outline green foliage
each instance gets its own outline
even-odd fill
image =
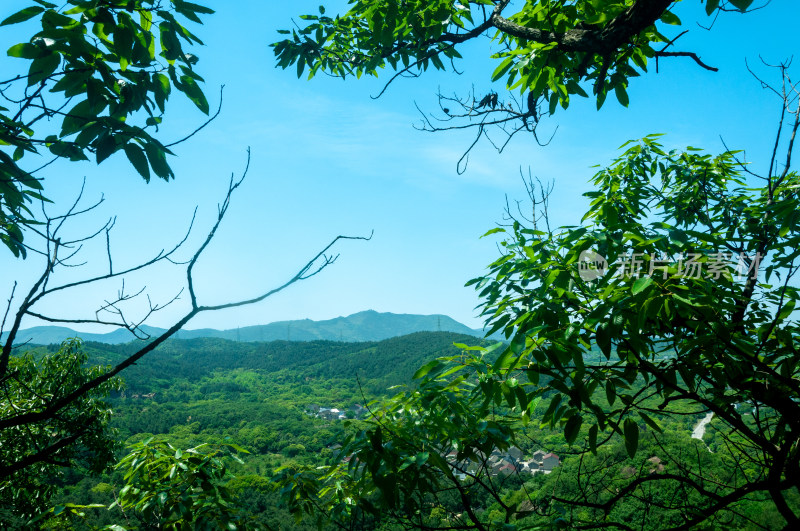
[[[274,45],[280,66],[285,68],[296,63],[298,78],[309,66],[309,77],[313,77],[320,70],[344,77],[351,74],[360,77],[364,74],[377,75],[377,70],[389,64],[393,68],[408,67],[413,61],[421,71],[431,66],[439,70],[444,68],[440,55],[446,59],[461,57],[450,44],[435,42],[447,29],[448,23],[460,27],[473,22],[470,10],[459,10],[451,0],[421,1],[409,2],[356,1],[345,16],[328,17],[322,7],[319,15],[303,15],[301,19],[309,21],[308,26],[300,30],[281,31],[293,37]],[[491,4],[490,0],[479,0],[476,4]]]
[[[590,430],[592,451],[613,432],[623,437],[630,458],[636,455],[643,427],[659,428],[651,416],[677,414],[674,403],[696,404],[713,412],[726,426],[725,432],[745,457],[763,470],[766,477],[746,476],[724,485],[730,504],[744,497],[748,491],[770,491],[779,507],[784,489],[797,485],[798,455],[800,358],[796,354],[798,331],[794,310],[799,291],[791,283],[800,246],[800,221],[797,196],[798,174],[788,171],[767,178],[764,188],[748,188],[732,152],[713,157],[694,149],[666,152],[653,136],[629,147],[621,157],[593,178],[598,190],[586,194],[592,201],[583,225],[545,234],[516,223],[506,233],[502,256],[490,266],[490,274],[472,282],[485,298],[484,315],[519,348],[519,356],[508,368],[510,378],[520,371],[539,385],[531,397],[558,390],[544,419],[554,429],[563,427],[569,440],[577,415]],[[589,280],[583,276],[587,250],[606,257],[611,267]],[[713,513],[714,495],[697,506],[696,522]],[[605,360],[589,364],[584,357],[594,344],[603,351]],[[610,408],[601,407],[596,397],[604,389]]]
[[[473,337],[447,333],[419,333],[383,341],[347,344],[327,341],[298,342],[240,343],[217,339],[174,340],[160,346],[147,363],[126,370],[126,389],[110,400],[115,412],[112,422],[122,440],[134,445],[153,437],[180,449],[232,439],[251,453],[243,457],[244,464],[228,462],[235,477],[226,483],[246,524],[274,529],[317,529],[312,524],[296,523],[270,482],[280,466],[322,466],[339,454],[333,444],[362,427],[361,420],[328,420],[311,415],[308,405],[336,407],[353,414],[352,407],[388,393],[387,387],[407,383],[416,368],[432,358],[458,354],[454,342],[474,341]],[[54,504],[63,508],[63,517],[73,529],[89,529],[114,524],[130,525],[116,506],[112,511],[88,509],[91,504],[107,506],[113,501],[99,485],[114,485],[116,491],[124,482],[121,470],[95,477],[82,473],[70,474]],[[112,363],[125,356],[132,345],[87,345],[93,362]],[[86,513],[82,518],[73,511]]]
[[[289,342],[285,341],[261,342],[238,342],[209,338],[174,341],[169,341],[151,354],[147,364],[136,365],[125,372],[129,393],[169,392],[176,385],[174,374],[195,383],[221,369],[227,371],[234,367],[247,371],[274,374],[275,378],[259,387],[252,382],[238,382],[240,393],[243,387],[269,393],[270,387],[284,382],[300,388],[305,382],[333,384],[345,380],[352,386],[356,376],[363,377],[364,389],[371,394],[383,394],[388,387],[407,382],[419,366],[436,357],[452,355],[458,352],[453,343],[475,342],[474,337],[451,333],[417,333],[376,342],[345,343],[330,341]],[[105,363],[116,363],[137,348],[135,343],[126,345],[91,345],[96,359]],[[204,398],[223,395],[223,389],[207,387],[201,390]],[[285,379],[280,378],[282,369],[290,369]],[[357,389],[351,387],[351,394],[358,395]],[[230,393],[236,392],[233,387],[228,387]],[[328,388],[323,394],[330,396]]]
[[[232,444],[202,445],[186,450],[176,449],[170,443],[149,440],[132,445],[130,453],[117,464],[117,469],[123,471],[125,484],[120,491],[116,502],[124,512],[133,512],[146,528],[171,530],[194,529],[229,529],[234,531],[241,528],[226,482],[231,478],[223,460],[226,455],[238,459],[231,451],[244,452],[242,448]]]
[[[400,393],[382,403],[375,416],[367,420],[366,427],[345,440],[339,452],[340,460],[325,468],[291,465],[283,468],[277,480],[290,510],[299,517],[306,514],[337,522],[353,522],[365,517],[379,518],[405,528],[434,528],[448,523],[478,528],[487,523],[488,512],[478,515],[475,507],[494,497],[501,505],[504,517],[516,514],[518,506],[504,503],[497,495],[488,458],[494,450],[507,450],[515,443],[514,418],[527,418],[539,401],[528,402],[526,390],[532,384],[498,380],[495,366],[502,361],[491,354],[503,345],[498,344],[489,348],[473,348],[462,355],[435,360],[422,367],[414,377],[421,379],[415,387]],[[480,390],[491,389],[497,392],[485,396]]]
[[[714,157],[694,151],[666,153],[652,137],[630,148],[616,162],[593,179],[599,190],[586,194],[593,200],[583,226],[545,235],[516,223],[503,243],[504,255],[490,266],[491,275],[472,281],[486,299],[485,313],[513,342],[524,346],[523,354],[511,370],[521,367],[535,380],[546,375],[569,401],[549,420],[553,428],[577,413],[594,416],[599,429],[619,431],[635,446],[636,429],[622,421],[631,417],[640,398],[629,391],[639,376],[664,398],[695,399],[729,419],[742,418],[729,411],[735,403],[759,401],[791,414],[797,406],[784,403],[766,389],[778,388],[790,394],[798,364],[792,355],[797,331],[792,315],[798,291],[784,282],[767,284],[786,274],[797,255],[800,236],[794,191],[798,176],[789,173],[773,190],[748,190],[735,167],[733,152]],[[585,282],[581,277],[581,252],[594,249],[612,265],[603,277]],[[593,407],[593,391],[611,386],[620,402],[613,412],[597,412]],[[605,353],[606,363],[585,367],[582,356],[594,343]],[[752,271],[743,274],[735,268],[754,263],[759,254],[765,282],[756,281]],[[747,374],[753,364],[761,369],[756,377]],[[628,267],[626,274],[617,274],[614,264]],[[640,260],[637,271],[631,271],[633,259]]]
[[[158,529],[162,530],[227,529],[258,529],[242,519],[233,492],[227,485],[236,478],[227,470],[226,461],[243,462],[234,454],[246,451],[236,445],[227,443],[202,444],[186,450],[182,450],[165,441],[156,441],[151,437],[143,441],[129,445],[130,452],[116,464],[114,477],[123,484],[119,489],[102,482],[91,488],[91,500],[107,502],[82,505],[71,503],[59,503],[38,518],[46,528],[99,529],[114,531]],[[98,513],[106,516],[102,520],[114,522],[100,527],[102,523],[97,521]]]
[[[108,427],[111,414],[111,408],[104,400],[111,391],[120,390],[121,380],[112,379],[57,411],[52,410],[53,404],[104,372],[104,367],[86,367],[87,356],[79,340],[69,340],[64,343],[56,353],[40,356],[29,353],[11,358],[8,375],[0,384],[4,400],[0,403],[0,504],[3,508],[3,520],[21,525],[47,507],[55,488],[54,481],[63,476],[66,467],[82,467],[96,473],[103,470],[113,462],[116,445],[115,432]]]
[[[114,397],[114,424],[131,445],[153,437],[178,449],[231,439],[250,451],[242,463],[228,461],[233,477],[225,482],[245,525],[273,529],[315,529],[316,519],[332,530],[337,523],[363,529],[396,529],[421,524],[432,527],[477,526],[466,511],[468,506],[483,527],[503,529],[549,526],[555,519],[598,521],[606,516],[603,508],[586,509],[573,503],[583,495],[592,494],[586,501],[602,506],[619,489],[628,493],[611,508],[608,518],[636,528],[659,530],[682,521],[682,512],[662,506],[703,507],[704,497],[665,474],[698,479],[708,489],[725,496],[727,485],[757,477],[763,469],[747,455],[731,451],[728,432],[715,416],[705,439],[714,453],[689,435],[700,416],[696,404],[673,402],[666,413],[659,412],[657,396],[642,403],[655,427],[637,421],[638,448],[632,459],[621,435],[595,437],[596,455],[588,451],[590,417],[583,413],[571,448],[560,431],[550,429],[552,398],[561,394],[549,388],[531,403],[528,399],[547,378],[535,385],[525,376],[508,374],[518,355],[502,347],[462,351],[451,343],[473,339],[453,334],[423,333],[376,343],[346,344],[331,342],[245,344],[215,340],[172,341],[153,353],[152,363],[129,371],[125,397]],[[62,494],[53,501],[70,528],[87,529],[113,524],[132,525],[119,510],[90,510],[90,506],[112,504],[111,493],[126,484],[123,468],[97,478],[72,473]],[[378,388],[378,382],[407,383],[417,366],[419,379],[399,395],[369,406],[378,417],[352,421],[326,421],[304,412],[309,403],[342,407],[363,400],[358,388]],[[491,451],[517,445],[527,457],[540,448],[560,455],[563,463],[551,475],[491,475],[483,458]],[[746,517],[776,528],[784,521],[767,495],[755,494],[709,524],[732,529],[748,529]],[[108,361],[125,352],[126,346],[89,346],[93,359]],[[621,400],[598,387],[593,397],[596,407],[609,412]],[[586,365],[607,360],[598,348],[585,353]],[[276,478],[289,504],[284,505],[271,480]],[[471,473],[483,483],[461,475],[452,465]],[[645,383],[637,378],[630,390],[637,393]],[[405,352],[409,365],[395,372]],[[449,474],[438,466],[443,455]],[[444,343],[451,344],[442,357],[440,349]],[[650,470],[660,470],[659,484]],[[289,511],[306,519],[298,523]],[[663,471],[650,459],[658,457]],[[787,492],[789,504],[798,498]],[[465,489],[463,499],[455,485]]]
[[[441,70],[462,56],[459,50],[465,42],[491,32],[502,50],[491,56],[499,62],[491,81],[505,80],[507,89],[529,94],[529,101],[543,99],[553,114],[559,104],[566,109],[572,96],[589,96],[582,84],[591,84],[599,108],[611,91],[623,106],[628,106],[627,87],[630,79],[647,71],[648,64],[657,54],[654,45],[670,41],[662,33],[661,27],[682,24],[670,10],[673,2],[652,0],[579,0],[572,2],[549,0],[528,0],[514,5],[516,13],[507,15],[508,0],[420,0],[401,2],[381,0],[351,0],[349,10],[343,15],[330,16],[322,6],[319,13],[301,16],[308,23],[300,29],[281,31],[289,37],[273,45],[279,66],[286,68],[295,65],[299,78],[307,68],[309,79],[320,71],[340,77],[370,75],[377,76],[380,69],[423,72],[430,67]],[[719,2],[709,2],[706,8],[710,15],[718,9]],[[752,0],[732,2],[744,12]]]
[[[167,161],[170,150],[153,136],[162,121],[166,102],[174,88],[185,95],[203,112],[209,114],[209,104],[199,85],[203,80],[193,68],[199,59],[188,51],[190,46],[203,43],[184,25],[186,20],[201,23],[199,15],[213,13],[212,9],[181,0],[171,0],[168,7],[155,0],[71,0],[62,6],[41,0],[34,0],[35,4],[5,18],[0,26],[19,24],[35,18],[41,27],[28,41],[10,46],[7,55],[29,62],[26,71],[4,82],[4,91],[18,86],[21,95],[18,110],[0,109],[0,240],[17,256],[25,256],[21,226],[34,222],[28,206],[31,201],[43,199],[41,183],[22,164],[33,154],[45,154],[73,161],[88,160],[90,155],[99,163],[122,150],[137,171],[146,181],[153,175],[168,180],[174,176]],[[40,119],[49,116],[46,126]]]

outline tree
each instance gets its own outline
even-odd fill
[[[54,415],[39,422],[15,425],[2,431],[0,478],[5,478],[0,484],[0,496],[4,513],[1,518],[9,526],[17,520],[20,526],[47,508],[46,504],[55,487],[51,480],[61,477],[64,467],[83,467],[96,472],[102,471],[113,458],[116,447],[115,433],[107,427],[112,410],[103,400],[109,392],[121,388],[120,378],[113,378],[79,397]],[[84,367],[88,357],[78,339],[66,341],[56,353],[34,356],[33,352],[11,358],[9,369],[2,382],[3,399],[0,403],[0,418],[6,419],[35,413],[102,374],[105,367]]]
[[[210,8],[181,0],[71,0],[62,6],[42,0],[33,0],[35,4],[5,18],[0,27],[36,19],[42,28],[27,41],[10,46],[7,55],[31,62],[27,71],[0,82],[0,95],[10,107],[0,106],[0,240],[17,256],[26,256],[23,227],[37,223],[30,209],[31,202],[46,200],[38,174],[47,164],[35,157],[46,152],[54,158],[80,162],[92,155],[98,164],[122,150],[136,170],[147,181],[153,175],[166,180],[175,177],[166,158],[172,153],[169,148],[180,142],[162,143],[155,136],[161,123],[173,88],[186,96],[205,114],[209,114],[209,104],[199,84],[204,79],[193,69],[199,58],[187,50],[203,42],[185,26],[186,21],[202,23],[199,16],[214,13]]]
[[[568,443],[583,442],[592,453],[615,432],[624,438],[630,457],[636,456],[640,430],[661,430],[652,416],[681,415],[680,404],[694,404],[718,418],[729,454],[735,457],[735,474],[713,486],[698,472],[641,476],[614,495],[603,493],[592,499],[556,500],[588,507],[592,518],[602,519],[621,500],[649,482],[674,482],[703,498],[688,508],[678,499],[670,509],[685,511],[683,527],[701,522],[757,492],[767,492],[791,529],[800,517],[785,499],[797,494],[800,457],[800,379],[795,308],[798,294],[792,280],[798,269],[797,174],[790,169],[793,146],[800,119],[796,85],[785,84],[782,94],[785,122],[781,122],[770,164],[764,173],[757,174],[730,152],[714,157],[698,151],[665,152],[652,136],[629,148],[618,160],[595,176],[592,204],[582,227],[542,233],[516,221],[506,232],[503,256],[490,266],[490,275],[474,282],[485,298],[484,312],[494,330],[502,330],[512,343],[498,369],[522,373],[539,386],[532,396],[555,390],[543,420],[554,428],[563,428]],[[604,390],[611,408],[599,407],[598,393]],[[603,353],[599,360],[586,356],[594,345]],[[782,135],[786,133],[786,153],[778,161]]]
[[[225,484],[233,476],[228,472],[223,457],[239,458],[232,452],[244,450],[231,444],[203,445],[185,450],[178,449],[167,443],[148,440],[130,447],[131,452],[117,464],[117,469],[124,471],[126,483],[121,489],[116,503],[122,511],[131,511],[146,529],[237,529],[238,519],[231,494]]]
[[[498,525],[510,523],[517,515],[518,504],[505,502],[503,490],[515,483],[516,475],[497,476],[490,458],[495,450],[507,451],[514,442],[514,419],[496,410],[496,403],[475,390],[497,383],[497,390],[526,408],[534,409],[538,399],[529,405],[524,385],[513,382],[499,382],[486,367],[486,360],[495,357],[500,343],[489,348],[460,346],[464,354],[433,360],[422,367],[413,375],[420,385],[398,394],[371,410],[367,427],[344,440],[332,465],[327,467],[289,466],[281,470],[278,480],[283,497],[292,512],[299,518],[309,514],[320,522],[332,521],[342,527],[368,528],[377,521],[388,522],[410,529],[486,529],[494,523],[486,510],[490,504],[499,504],[503,516]]]
[[[102,528],[114,531],[123,531],[127,528],[153,530],[206,529],[225,529],[233,531],[249,528],[238,513],[228,483],[233,477],[226,464],[229,458],[241,462],[236,452],[247,452],[233,444],[203,444],[184,450],[163,441],[150,439],[130,445],[128,454],[119,461],[115,468],[123,474],[124,484],[114,496],[115,500],[108,508],[100,504],[86,505],[63,505],[52,508],[39,519],[49,518],[51,523],[72,527],[76,521],[85,518],[88,509],[118,510],[117,519],[125,525],[114,524]]]
[[[504,80],[510,96],[502,99],[495,91],[476,96],[473,92],[464,97],[438,95],[441,116],[423,115],[423,128],[432,131],[473,127],[477,129],[476,142],[493,127],[500,129],[502,141],[490,140],[501,150],[516,133],[528,131],[539,141],[536,128],[543,116],[554,114],[559,105],[566,110],[573,96],[589,97],[589,89],[600,108],[612,91],[621,105],[628,106],[627,87],[631,79],[639,76],[661,58],[685,57],[693,60],[699,67],[716,71],[692,51],[675,51],[676,41],[689,30],[669,36],[682,22],[672,11],[675,0],[580,0],[572,1],[528,0],[511,5],[510,0],[417,0],[402,2],[379,0],[354,0],[345,15],[329,16],[321,5],[319,14],[303,15],[306,26],[282,32],[289,37],[273,45],[279,67],[296,66],[298,77],[308,69],[309,79],[320,72],[339,77],[375,75],[387,67],[394,71],[386,86],[401,76],[416,77],[429,68],[444,70],[449,62],[454,70],[464,43],[489,35],[499,43],[499,50],[490,56],[499,62],[491,81]],[[707,0],[704,9],[713,18],[723,11],[746,11],[753,0]]]

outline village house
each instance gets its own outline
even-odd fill
[[[561,463],[557,455],[538,450],[533,455],[531,459],[523,460],[523,453],[518,447],[511,447],[504,451],[496,449],[487,457],[478,451],[474,459],[457,461],[458,452],[452,450],[444,456],[454,469],[455,475],[463,481],[469,474],[473,474],[485,466],[490,476],[508,475],[516,472],[531,474],[541,473],[548,474]]]
[[[306,414],[310,416],[327,420],[343,420],[349,418],[363,418],[368,412],[367,408],[359,404],[355,404],[352,408],[346,410],[332,407],[322,407],[316,404],[310,404],[304,407]]]
[[[328,420],[340,420],[346,418],[346,414],[342,411],[337,408],[320,408],[316,416]]]

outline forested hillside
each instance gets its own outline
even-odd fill
[[[460,351],[453,344],[479,344],[475,337],[443,332],[423,332],[376,342],[346,343],[329,341],[245,343],[213,338],[169,341],[151,354],[146,363],[133,366],[126,372],[125,389],[109,400],[114,412],[112,424],[118,431],[120,456],[125,454],[124,445],[156,436],[184,449],[200,444],[231,441],[251,453],[242,455],[245,465],[233,464],[238,477],[234,482],[242,506],[256,524],[282,529],[302,528],[279,503],[279,496],[270,483],[276,468],[289,463],[322,464],[333,458],[335,445],[361,422],[317,418],[310,407],[336,408],[352,419],[369,415],[363,408],[370,400],[391,394],[389,387],[411,383],[411,376],[421,365],[437,357],[458,355]],[[111,503],[122,482],[121,474],[92,476],[84,471],[69,472],[59,503]],[[110,345],[88,342],[89,364],[110,364],[125,357],[137,344]],[[119,523],[122,516],[117,512],[97,509],[88,512],[86,521],[76,520],[74,526]],[[56,344],[38,351],[56,351]]]
[[[157,349],[147,363],[128,370],[125,389],[110,398],[121,458],[127,451],[124,446],[156,438],[184,450],[203,444],[231,443],[240,446],[242,463],[227,460],[233,475],[226,480],[240,521],[255,529],[313,529],[314,519],[295,521],[279,484],[286,485],[287,473],[308,467],[335,466],[344,458],[339,447],[350,437],[374,425],[371,411],[378,411],[369,401],[387,399],[399,389],[417,389],[411,375],[434,358],[464,355],[454,344],[476,344],[472,337],[448,333],[420,333],[372,343],[296,342],[241,343],[218,339],[173,340]],[[502,519],[505,505],[512,504],[529,517],[518,521],[532,525],[547,523],[547,517],[537,517],[537,503],[545,507],[553,495],[567,497],[586,488],[612,488],[642,474],[686,473],[694,467],[723,480],[738,471],[727,468],[737,457],[715,439],[716,425],[713,420],[702,441],[690,437],[692,429],[703,415],[689,410],[677,418],[654,416],[662,431],[644,430],[636,460],[629,457],[622,436],[595,455],[577,455],[560,434],[540,424],[548,413],[544,400],[530,423],[515,423],[516,437],[508,443],[521,450],[520,462],[539,452],[553,452],[560,460],[553,473],[492,472],[492,491],[472,490],[471,506],[489,520]],[[61,483],[55,506],[96,504],[104,506],[84,510],[84,517],[71,516],[68,525],[79,530],[124,522],[125,529],[147,529],[146,525],[116,509],[108,510],[125,482],[121,472],[96,475],[84,470],[70,470]],[[780,522],[780,515],[761,497],[740,504],[739,516],[730,521],[731,529],[759,529],[755,522]],[[634,498],[614,509],[613,517],[632,522],[644,522],[644,529],[659,529],[667,513],[640,514],[641,501]],[[422,521],[441,526],[447,524],[446,515],[464,505],[442,489],[438,500],[425,510]],[[111,363],[127,355],[134,345],[109,345],[89,343],[90,363]],[[350,522],[357,529],[401,529],[396,519],[359,512]],[[674,498],[678,493],[666,491],[652,496]],[[610,397],[601,391],[597,398],[608,406]],[[491,364],[497,356],[490,352],[485,358]],[[496,408],[501,419],[506,406]],[[332,416],[326,410],[339,411]]]
[[[133,366],[126,375],[127,388],[132,393],[150,393],[173,388],[177,380],[190,380],[195,383],[203,378],[211,378],[216,373],[234,370],[281,374],[287,379],[295,378],[299,381],[345,379],[354,381],[357,376],[368,382],[375,393],[384,392],[389,386],[408,382],[411,376],[420,365],[436,357],[459,354],[453,343],[477,344],[481,341],[471,336],[441,332],[422,332],[376,342],[347,343],[330,341],[289,342],[285,341],[243,343],[213,338],[169,341],[151,354],[147,363]],[[134,343],[111,345],[88,343],[92,363],[112,363],[123,358],[139,346]]]

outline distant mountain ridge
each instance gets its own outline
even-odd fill
[[[473,329],[445,315],[398,314],[368,310],[345,317],[338,317],[330,320],[314,321],[309,319],[277,322],[226,330],[207,329],[181,330],[173,338],[177,339],[218,338],[243,342],[272,341],[276,340],[303,341],[325,340],[351,342],[378,341],[417,332],[444,331],[479,337],[485,336],[483,330]],[[117,330],[105,334],[81,333],[66,327],[50,326],[39,326],[20,331],[17,336],[17,343],[27,343],[44,345],[58,343],[70,337],[80,337],[85,341],[113,344],[127,343],[135,339],[127,330]],[[152,336],[163,333],[165,329],[143,325],[141,329]],[[4,332],[2,341],[8,336]]]

